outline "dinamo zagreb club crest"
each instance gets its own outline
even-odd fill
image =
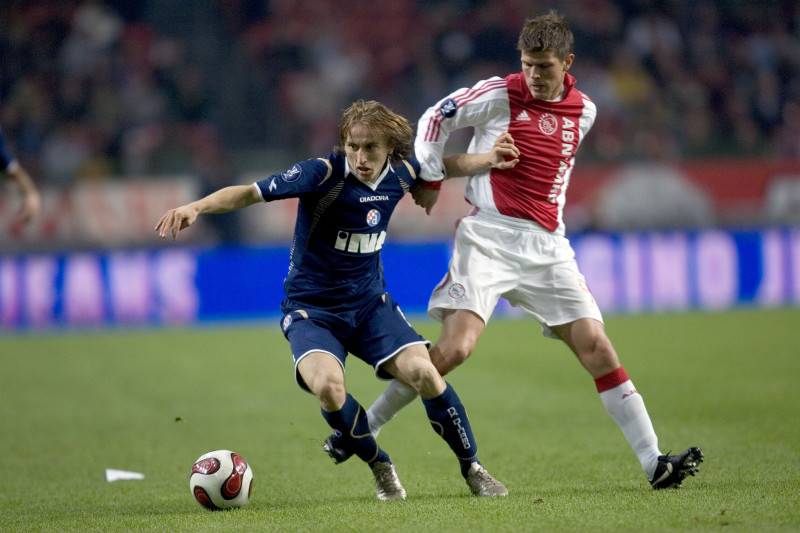
[[[376,226],[380,221],[380,213],[377,209],[373,209],[368,212],[366,219],[367,222],[370,227]]]

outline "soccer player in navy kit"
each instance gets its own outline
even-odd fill
[[[390,458],[371,435],[365,410],[345,389],[345,358],[349,352],[374,367],[379,378],[396,378],[421,395],[431,426],[450,446],[460,462],[462,473],[472,493],[485,496],[505,496],[508,490],[482,467],[477,457],[477,448],[466,412],[455,391],[437,372],[428,355],[429,343],[412,328],[385,287],[380,252],[385,240],[389,220],[397,203],[409,192],[419,172],[419,163],[412,157],[413,131],[406,120],[375,101],[358,101],[344,112],[339,125],[340,146],[330,156],[299,162],[284,172],[249,185],[226,187],[200,200],[166,212],[155,227],[162,238],[171,233],[174,240],[179,231],[191,225],[200,213],[221,213],[258,203],[296,197],[299,201],[288,274],[284,282],[281,327],[290,344],[295,363],[295,377],[301,387],[317,396],[324,419],[354,453],[372,468],[378,499],[403,499],[406,495]]]
[[[578,146],[591,127],[598,112],[592,100],[575,87],[575,80],[568,72],[573,62],[573,35],[564,19],[553,12],[527,21],[518,38],[522,71],[502,78],[493,77],[452,93],[424,112],[418,126],[414,150],[421,165],[420,181],[413,194],[417,204],[429,211],[435,204],[441,182],[447,177],[467,176],[466,197],[474,209],[457,224],[452,261],[447,275],[433,291],[428,308],[429,316],[443,323],[442,332],[430,357],[443,376],[463,362],[472,352],[501,296],[537,320],[546,336],[564,341],[593,379],[603,405],[625,435],[653,489],[679,487],[686,476],[695,474],[704,455],[695,446],[678,455],[663,454],[642,398],[628,376],[604,330],[602,316],[577,265],[563,225],[563,208]],[[416,395],[414,390],[394,381],[367,412],[373,435]],[[452,130],[473,127],[473,136],[467,153],[443,157],[444,147]],[[326,450],[337,462],[347,459],[350,450],[333,435],[326,440]]]
[[[16,183],[20,190],[22,195],[22,205],[17,216],[21,222],[26,223],[36,217],[40,210],[41,206],[41,200],[39,192],[29,174],[25,169],[13,155],[7,144],[2,131],[0,131],[0,173],[4,174],[7,178]]]

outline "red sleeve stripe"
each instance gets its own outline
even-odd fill
[[[461,95],[454,97],[456,104],[460,107],[465,104],[476,99],[490,91],[505,87],[506,83],[505,80],[491,80],[472,88],[468,89]],[[427,142],[437,142],[440,134],[441,124],[445,118],[441,113],[436,113],[434,118],[429,121],[424,140]]]

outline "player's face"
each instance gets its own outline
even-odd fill
[[[365,125],[356,122],[351,128],[345,143],[345,151],[349,167],[359,180],[366,182],[374,182],[381,173],[388,158],[390,152],[385,139],[375,134]]]
[[[522,52],[521,57],[522,69],[529,89],[535,99],[546,100],[554,100],[559,97],[563,89],[564,77],[574,58],[572,53],[563,62],[551,51],[531,53]]]

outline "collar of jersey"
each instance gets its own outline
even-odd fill
[[[351,170],[348,162],[345,157],[345,176],[352,174],[355,179],[361,182],[361,183],[375,191],[391,169],[391,166],[387,160],[387,162],[382,173],[378,176],[374,182],[365,182],[359,179]]]

